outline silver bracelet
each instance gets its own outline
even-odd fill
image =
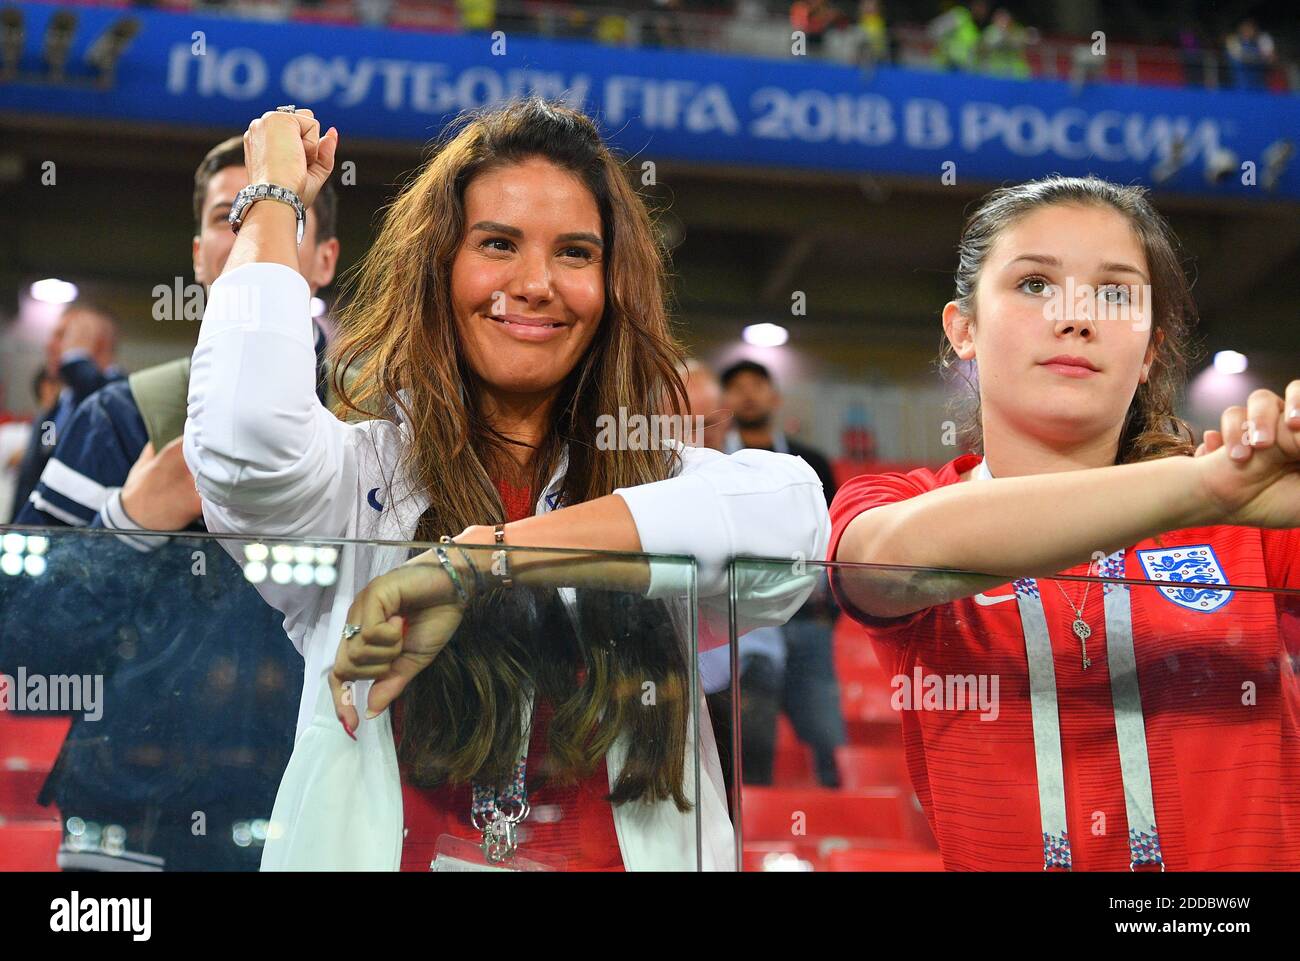
[[[448,575],[457,594],[462,604],[468,604],[469,598],[459,574],[450,560],[444,547],[436,546],[433,551],[439,562]]]
[[[441,544],[454,546],[465,561],[468,569],[473,574],[476,596],[483,594],[485,587],[482,573],[466,550],[447,535],[443,535],[439,538]]]

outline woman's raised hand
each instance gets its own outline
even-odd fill
[[[377,716],[395,700],[420,671],[429,666],[459,627],[463,610],[451,580],[432,552],[427,552],[372,580],[353,600],[345,623],[360,625],[361,631],[339,645],[334,666],[328,678],[338,718],[352,737],[359,723],[350,681],[374,680],[367,699],[368,718]]]
[[[1245,405],[1226,408],[1218,431],[1207,431],[1197,453],[1206,495],[1222,509],[1225,523],[1272,528],[1300,527],[1300,380],[1291,381],[1283,397],[1264,389],[1253,391]]]
[[[339,134],[332,126],[323,137],[312,110],[303,108],[295,112],[269,111],[253,121],[243,136],[246,164],[251,184],[268,183],[292,189],[309,209],[333,169]]]

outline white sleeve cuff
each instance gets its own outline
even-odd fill
[[[153,534],[145,536],[132,536],[130,532],[136,532],[146,530],[134,521],[124,509],[121,499],[122,488],[112,488],[100,511],[100,515],[104,528],[117,532],[118,538],[142,553],[150,553],[170,541],[170,537]]]

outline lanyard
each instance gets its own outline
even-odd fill
[[[1103,592],[1108,665],[1125,800],[1131,870],[1141,865],[1164,864],[1156,825],[1143,713],[1136,671],[1129,585],[1104,583]],[[1029,666],[1030,701],[1044,851],[1044,870],[1052,868],[1073,869],[1067,824],[1057,691],[1050,635],[1037,582],[1031,577],[1014,581]],[[1121,548],[1103,560],[1099,574],[1106,577],[1122,577],[1125,551]],[[973,479],[993,479],[986,462],[982,461]]]
[[[526,695],[522,712],[520,749],[509,782],[503,791],[496,787],[489,788],[477,782],[472,782],[471,824],[482,833],[481,847],[486,860],[491,863],[499,863],[513,858],[518,846],[516,827],[530,812],[526,788],[526,764],[533,706],[533,696],[531,692]]]

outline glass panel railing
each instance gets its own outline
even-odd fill
[[[347,868],[579,870],[717,867],[716,850],[730,858],[734,841],[721,787],[722,776],[716,748],[701,756],[695,561],[686,557],[446,545],[447,570],[432,544],[136,534],[127,539],[100,529],[0,528],[0,870],[125,869],[255,870],[260,866],[319,869]],[[725,580],[711,635],[726,638]],[[336,661],[345,624],[360,624],[346,645],[350,661]],[[369,705],[389,700],[394,708],[367,719]],[[522,793],[514,778],[524,743]],[[329,682],[336,666],[352,680]]]
[[[1231,561],[1224,545],[1173,544],[1102,558],[1101,577],[1019,578],[909,568],[739,559],[731,567],[735,597],[761,578],[815,576],[819,586],[783,627],[733,623],[731,653],[739,678],[727,711],[734,754],[729,774],[745,870],[1239,870],[1300,868],[1297,842],[1300,687],[1300,563],[1282,533],[1243,530]]]

